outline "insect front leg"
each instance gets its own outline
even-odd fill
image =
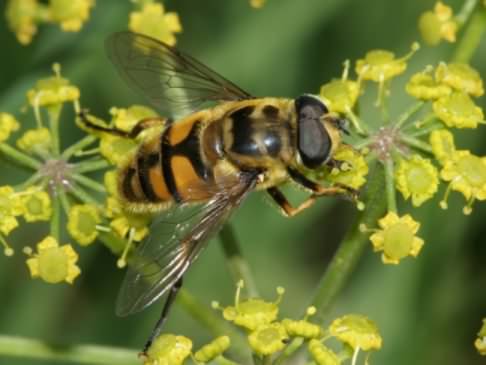
[[[148,128],[159,126],[165,126],[169,124],[170,120],[166,118],[155,117],[145,118],[141,120],[128,132],[114,127],[106,127],[96,124],[89,120],[87,110],[83,109],[78,114],[79,119],[83,125],[90,129],[107,133],[130,139],[135,139],[143,131]]]
[[[169,292],[168,296],[162,310],[161,315],[144,346],[142,351],[140,355],[142,356],[146,356],[148,350],[153,343],[154,339],[158,337],[162,330],[162,328],[166,321],[171,307],[175,300],[180,288],[182,287],[183,277],[181,276],[174,284],[171,288]]]
[[[272,198],[281,209],[282,214],[287,217],[292,217],[298,214],[313,205],[316,199],[315,195],[309,197],[297,207],[293,207],[282,192],[276,187],[272,187],[267,189],[267,191]]]
[[[313,193],[311,197],[315,197],[337,195],[343,195],[353,201],[357,200],[359,193],[359,191],[342,184],[336,182],[333,186],[325,187],[310,180],[298,171],[292,168],[288,168],[288,172],[290,176],[293,181],[309,190]]]

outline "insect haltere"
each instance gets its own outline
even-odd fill
[[[127,83],[147,97],[158,109],[169,115],[183,116],[178,119],[152,118],[141,120],[130,133],[115,129],[101,127],[89,121],[85,114],[81,112],[81,118],[89,128],[133,138],[147,128],[158,127],[160,132],[143,140],[135,153],[118,172],[119,195],[126,208],[136,212],[157,211],[162,213],[148,239],[139,246],[133,256],[117,301],[117,313],[122,316],[141,311],[168,291],[169,295],[161,316],[145,347],[145,352],[159,332],[180,285],[183,275],[205,246],[209,238],[217,232],[232,213],[253,190],[266,190],[285,216],[292,216],[309,207],[320,196],[341,194],[354,196],[355,192],[340,185],[324,187],[308,179],[302,172],[339,163],[331,158],[341,142],[341,133],[344,129],[344,121],[331,115],[322,100],[310,95],[302,95],[295,99],[267,97],[256,98],[189,56],[161,42],[140,34],[121,32],[113,35],[105,42],[109,57]],[[293,207],[279,189],[279,185],[290,180],[312,193],[299,207]]]

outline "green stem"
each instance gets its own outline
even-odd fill
[[[407,133],[408,136],[414,137],[418,137],[429,134],[430,133],[435,130],[442,129],[444,128],[444,124],[440,123],[434,123],[425,128],[421,128],[418,130],[414,132]]]
[[[111,232],[99,232],[98,235],[98,240],[102,242],[106,248],[107,247],[114,255],[118,256],[122,253],[124,249],[127,244],[127,241]]]
[[[104,185],[90,178],[80,174],[76,173],[72,175],[72,178],[81,185],[85,186],[85,187],[93,190],[100,193],[106,193],[106,190]]]
[[[246,359],[248,356],[247,350],[248,346],[246,341],[240,333],[232,326],[218,315],[217,315],[215,311],[210,309],[202,303],[200,302],[183,287],[179,291],[177,298],[177,303],[183,307],[188,313],[210,331],[212,335],[219,336],[223,334],[228,335],[231,339],[232,346],[231,346],[229,351],[234,353],[239,358]]]
[[[99,205],[98,201],[94,198],[91,195],[75,184],[71,184],[73,185],[70,188],[69,193],[70,193],[76,197],[77,199],[83,203],[88,204],[93,204],[97,206]]]
[[[464,26],[467,21],[470,17],[474,10],[478,2],[478,0],[465,0],[461,9],[459,13],[455,18],[455,19],[459,26],[460,27]]]
[[[222,229],[220,233],[220,240],[231,274],[236,282],[243,279],[247,292],[250,297],[258,297],[258,290],[248,264],[246,260],[244,259],[233,228],[228,222]]]
[[[432,147],[427,143],[415,137],[408,135],[404,135],[400,136],[400,141],[404,143],[405,143],[411,147],[418,149],[426,153],[431,154],[433,153]]]
[[[61,225],[61,203],[60,198],[57,191],[54,191],[54,198],[52,204],[53,204],[52,209],[52,216],[50,222],[50,235],[54,237],[58,242],[60,241]]]
[[[88,135],[66,149],[62,154],[63,159],[67,160],[71,157],[78,151],[79,151],[95,142],[97,138],[96,137],[92,135]]]
[[[60,102],[59,104],[53,105],[47,108],[48,113],[49,117],[49,128],[50,128],[53,145],[53,150],[55,155],[58,156],[60,155],[60,140],[59,123],[59,119],[62,108],[62,104]]]
[[[77,173],[81,174],[82,173],[92,172],[104,169],[111,166],[109,162],[105,160],[99,159],[95,159],[97,160],[89,161],[85,161],[74,165],[74,169]]]
[[[34,185],[41,180],[42,176],[38,173],[35,173],[28,178],[28,179],[21,183],[15,186],[15,190],[18,191],[22,191]]]
[[[63,190],[59,192],[59,197],[61,204],[61,205],[66,216],[68,216],[70,209],[70,205],[66,192]]]
[[[39,161],[16,149],[5,143],[0,143],[0,152],[2,153],[18,164],[29,168],[34,170],[38,170],[43,164]]]
[[[396,122],[395,127],[396,129],[400,129],[404,123],[408,121],[411,117],[412,116],[420,110],[425,104],[423,101],[419,101],[419,102],[413,105],[401,115],[399,117]]]
[[[239,365],[239,364],[229,359],[228,359],[222,355],[219,356],[215,358],[215,362],[219,364],[220,365]]]
[[[478,6],[473,14],[471,19],[467,25],[461,38],[457,45],[450,62],[468,63],[479,46],[481,39],[486,28],[486,8],[482,6]]]
[[[382,198],[385,182],[383,170],[376,161],[372,166],[363,200],[366,205],[366,209],[358,213],[357,217],[353,225],[346,235],[321,279],[318,285],[313,299],[310,304],[317,308],[316,318],[320,323],[324,323],[325,318],[336,298],[347,282],[348,279],[354,270],[368,242],[368,235],[360,231],[359,226],[363,224],[370,226],[374,226],[376,222],[385,212],[385,200]]]
[[[304,340],[302,337],[298,337],[293,340],[284,350],[276,359],[274,363],[275,365],[279,365],[283,363],[295,352],[301,347],[304,342]]]
[[[68,346],[64,345],[50,344],[37,340],[12,336],[0,335],[0,355],[15,358],[43,360],[47,362],[71,362],[79,364],[118,365],[138,365],[140,362],[137,357],[137,351],[111,347],[92,345],[80,345]]]
[[[388,211],[397,213],[397,206],[395,189],[394,178],[394,160],[390,157],[385,160],[384,164],[385,174],[386,198],[387,203],[388,207]]]

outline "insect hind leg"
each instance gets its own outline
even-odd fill
[[[145,344],[141,353],[142,356],[146,356],[148,350],[152,344],[154,340],[158,337],[162,330],[162,328],[166,321],[171,307],[174,302],[179,291],[182,286],[183,281],[183,277],[180,277],[174,284],[171,288],[169,292],[168,296],[162,310],[161,315],[159,319],[153,329],[146,343]]]
[[[115,135],[126,138],[133,139],[137,138],[140,133],[147,129],[159,126],[163,127],[169,124],[170,120],[166,118],[156,117],[152,117],[141,119],[129,132],[113,127],[106,127],[96,124],[89,120],[88,116],[88,112],[85,108],[78,113],[79,121],[86,127],[93,130],[107,133]]]

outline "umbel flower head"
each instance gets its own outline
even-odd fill
[[[281,300],[285,290],[281,287],[277,287],[278,299],[274,302],[267,302],[258,298],[252,298],[242,301],[240,299],[240,292],[244,285],[243,281],[239,281],[237,287],[234,306],[229,306],[222,308],[223,312],[223,316],[226,320],[234,322],[237,325],[245,328],[249,330],[255,330],[260,326],[269,324],[276,320],[278,313],[278,305]],[[220,308],[218,303],[214,301],[213,306],[215,308]]]
[[[382,338],[375,323],[366,317],[361,315],[353,314],[348,314],[333,321],[329,327],[330,334],[338,339],[342,342],[348,344],[353,350],[360,349],[365,351],[376,350],[380,349],[382,345]]]
[[[143,6],[141,11],[132,12],[130,15],[129,28],[131,31],[143,34],[159,40],[170,45],[175,45],[176,41],[174,34],[182,31],[182,27],[177,13],[173,12],[166,12],[162,4],[146,2]]]
[[[37,253],[33,253],[29,247],[24,250],[30,257],[27,261],[27,265],[33,278],[40,278],[44,281],[52,284],[59,283],[64,281],[72,285],[74,280],[80,273],[80,269],[76,264],[78,256],[69,243],[60,247],[55,237],[49,236],[37,244]]]
[[[474,343],[475,346],[480,355],[486,356],[486,318],[484,319],[483,320],[483,324],[477,335],[477,338]]]
[[[395,213],[390,212],[378,221],[380,229],[375,231],[370,238],[375,251],[382,251],[382,262],[389,264],[398,264],[400,260],[408,256],[416,257],[424,244],[423,240],[416,236],[420,224],[414,220],[409,214],[400,217]]]
[[[191,354],[192,346],[192,342],[189,338],[182,336],[178,336],[170,334],[163,334],[155,339],[147,352],[146,357],[144,360],[144,365],[182,365],[187,357]]]
[[[418,26],[424,41],[430,45],[437,45],[442,39],[451,42],[455,42],[458,26],[454,18],[452,9],[448,6],[439,1],[436,3],[433,11],[428,11],[422,14],[419,20],[419,24]]]

